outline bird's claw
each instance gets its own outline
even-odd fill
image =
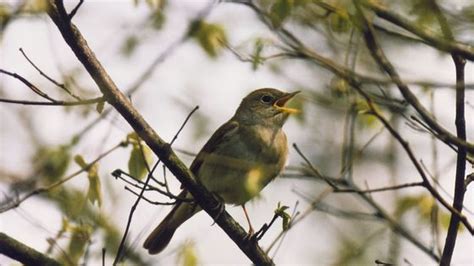
[[[220,201],[218,201],[217,207],[216,205],[213,209],[213,211],[217,210],[217,214],[214,218],[213,216],[214,221],[212,225],[214,225],[216,222],[225,211],[225,205]]]

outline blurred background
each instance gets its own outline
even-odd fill
[[[423,181],[401,146],[372,114],[365,100],[321,61],[296,54],[298,42],[314,53],[368,78],[362,87],[375,102],[376,107],[408,142],[435,187],[448,202],[452,203],[457,154],[414,120],[419,114],[403,100],[397,88],[374,62],[359,30],[352,1],[270,0],[255,1],[251,4],[197,0],[95,0],[82,3],[73,20],[113,80],[163,139],[170,141],[193,108],[199,106],[173,146],[182,160],[188,164],[213,132],[231,117],[245,95],[257,88],[272,87],[286,91],[303,90],[292,103],[301,113],[290,118],[284,127],[290,144],[295,143],[312,164],[325,176],[344,181],[341,187],[362,190]],[[65,263],[94,265],[100,263],[105,247],[107,265],[113,262],[136,196],[124,188],[140,191],[110,174],[117,169],[143,177],[143,162],[134,144],[116,149],[96,163],[95,172],[87,171],[44,193],[28,198],[15,208],[11,208],[22,196],[40,187],[48,186],[81,170],[81,157],[88,164],[127,138],[132,129],[110,105],[42,106],[1,103],[0,107],[0,186],[2,208],[0,230],[21,242]],[[277,239],[282,230],[282,219],[277,220],[260,242],[277,264],[344,265],[372,265],[377,261],[406,265],[433,265],[444,245],[450,213],[421,186],[374,193],[332,193],[311,204],[329,186],[318,178],[299,154],[291,147],[289,164],[283,175],[266,187],[261,197],[247,206],[254,227],[258,228],[271,220],[278,203],[290,207],[285,211],[298,222]],[[0,4],[0,69],[20,74],[52,98],[67,101],[100,97],[100,91],[65,42],[45,11],[46,3],[42,0],[2,0]],[[451,132],[455,132],[455,69],[450,55],[421,41],[418,37],[376,16],[367,9],[366,14],[373,23],[382,48],[420,102]],[[250,264],[249,260],[204,211],[192,218],[179,229],[168,248],[158,256],[149,256],[141,246],[146,236],[168,212],[171,207],[154,205],[142,200],[134,214],[127,240],[125,264],[201,265],[222,264]],[[416,26],[442,35],[434,7],[440,8],[458,41],[474,45],[474,4],[470,1],[401,1],[373,1],[404,17]],[[33,101],[45,101],[14,78],[3,73],[0,77],[0,98]],[[452,265],[474,265],[474,239],[461,225]],[[466,130],[472,142],[474,106],[474,64],[466,62]],[[472,184],[466,190],[463,213],[474,223],[474,195]],[[42,77],[19,49],[48,76],[65,85],[69,93]],[[226,210],[246,228],[245,218],[240,207],[227,206]],[[171,191],[177,195],[180,185],[168,171],[167,179]],[[148,191],[145,196],[153,201],[168,202],[168,197]],[[80,1],[65,1],[66,10],[73,10]],[[14,261],[0,254],[0,265],[11,265]],[[163,181],[161,164],[153,176]],[[407,233],[393,232],[394,223]],[[472,163],[468,163],[466,173],[472,173]],[[150,162],[157,159],[149,153]]]

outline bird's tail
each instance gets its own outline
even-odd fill
[[[201,210],[198,205],[192,203],[181,201],[175,205],[171,211],[164,219],[152,232],[147,238],[144,243],[143,247],[148,250],[149,254],[155,254],[159,253],[166,248],[169,243],[177,228],[196,213]],[[190,194],[184,191],[178,196],[185,198],[190,198]]]

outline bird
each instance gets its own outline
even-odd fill
[[[242,206],[249,226],[249,236],[253,231],[249,217],[244,204],[257,196],[265,186],[282,172],[287,161],[288,153],[287,138],[282,128],[290,114],[299,112],[299,110],[285,106],[299,91],[288,93],[272,88],[263,88],[255,90],[244,97],[232,118],[218,128],[202,148],[191,164],[190,169],[198,181],[208,190],[213,193],[224,203]],[[146,239],[143,246],[151,254],[157,254],[164,250],[171,240],[177,228],[202,209],[192,201],[192,195],[184,188],[177,197],[177,201],[170,212],[150,234]]]

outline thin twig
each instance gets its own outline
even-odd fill
[[[79,0],[79,2],[69,14],[68,16],[69,20],[73,20],[72,19],[75,15],[81,6],[83,4],[84,0]]]
[[[84,167],[64,178],[48,186],[36,188],[36,189],[28,193],[16,200],[12,203],[8,204],[8,206],[2,206],[0,209],[0,213],[2,213],[15,208],[31,197],[35,195],[41,194],[61,185],[75,177],[83,172],[87,171],[90,167],[120,147],[124,146],[124,142],[120,142],[111,148],[107,151],[97,157],[96,159],[89,163]]]
[[[336,193],[371,193],[380,192],[391,191],[405,188],[410,187],[415,187],[424,186],[424,182],[413,182],[411,183],[407,183],[393,186],[389,186],[375,189],[357,190],[359,189],[339,189],[339,188],[334,191]]]
[[[10,72],[3,69],[0,69],[0,73],[2,73],[10,76],[20,81],[24,84],[35,93],[41,97],[46,99],[52,102],[56,102],[56,100],[50,97],[45,93],[38,88],[26,79],[20,75],[16,73]]]
[[[291,220],[287,230],[282,230],[272,242],[266,250],[265,252],[268,253],[271,249],[278,241],[281,238],[294,226],[304,219],[307,216],[314,210],[315,206],[327,196],[335,190],[331,187],[328,187],[322,192],[313,200],[308,208],[300,215],[296,218]]]
[[[50,77],[41,70],[26,54],[22,48],[19,48],[19,50],[25,58],[40,74],[42,76],[55,85],[63,90],[68,94],[77,100],[79,101],[83,100],[80,97],[74,94],[62,83],[57,82],[57,81]]]
[[[297,152],[303,159],[314,174],[319,178],[325,181],[328,185],[334,189],[337,189],[337,186],[330,180],[321,174],[312,164],[309,160],[301,151],[296,144],[297,143],[293,143],[293,146],[294,148]]]
[[[99,103],[104,101],[104,97],[97,97],[97,98],[81,100],[79,101],[64,101],[56,100],[49,102],[34,101],[20,100],[6,99],[0,98],[0,102],[8,103],[13,104],[29,105],[40,106],[70,106],[87,105]]]
[[[130,228],[134,213],[140,201],[144,196],[144,191],[148,188],[151,178],[153,171],[157,165],[162,161],[159,158],[154,167],[153,170],[149,171],[149,173],[138,196],[135,202],[132,206],[129,213],[128,219],[125,230],[116,255],[113,265],[117,265],[121,261],[124,254],[123,250],[125,246],[125,242]],[[192,115],[200,106],[196,106],[187,116],[174,136],[171,141],[168,145],[169,149],[171,149],[172,144],[176,141],[179,135],[184,128],[187,123]]]

